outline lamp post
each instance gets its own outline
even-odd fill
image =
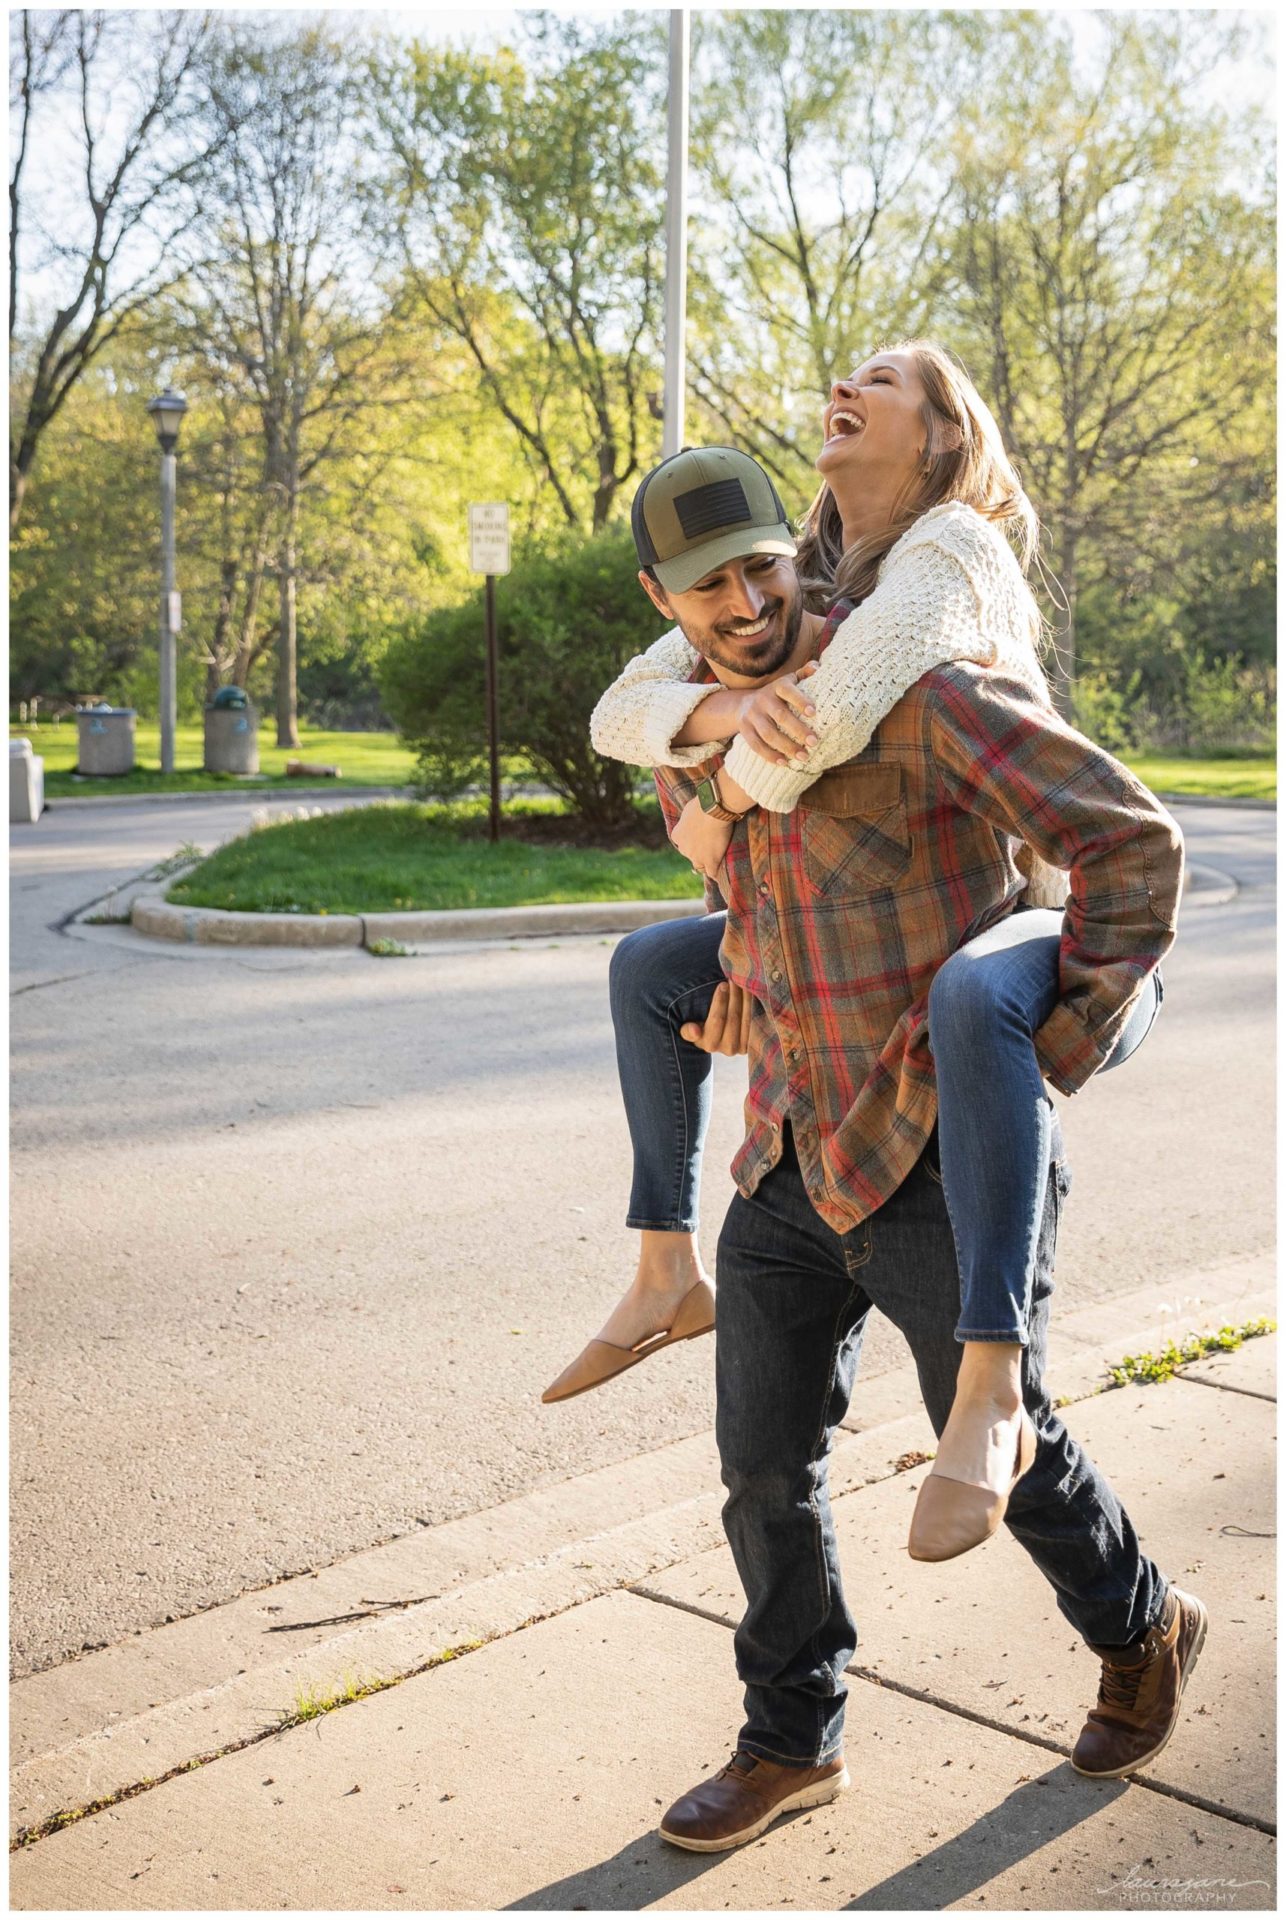
[[[176,451],[180,424],[188,405],[182,395],[169,388],[148,404],[161,450],[162,582],[160,617],[160,655],[159,659],[161,772],[173,773],[174,765],[177,704],[176,696],[176,636],[180,623],[180,598],[175,586],[175,545],[174,522],[176,485]]]

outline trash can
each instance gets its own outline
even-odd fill
[[[103,703],[92,707],[82,707],[77,710],[78,740],[78,772],[84,776],[114,776],[130,772],[135,767],[135,734],[136,710],[115,708]]]
[[[207,772],[250,775],[259,773],[258,725],[259,721],[257,711],[242,688],[230,685],[220,689],[204,710],[204,767]]]
[[[24,737],[10,738],[9,748],[10,764],[10,823],[33,823],[39,820],[44,808],[43,789],[43,757],[34,755],[30,741]]]

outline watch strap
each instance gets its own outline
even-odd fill
[[[727,823],[736,823],[744,817],[744,813],[731,810],[723,804],[718,783],[718,771],[716,768],[698,784],[697,793],[702,809],[708,816]],[[706,798],[707,790],[713,797],[713,803]]]

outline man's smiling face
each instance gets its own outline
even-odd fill
[[[640,574],[641,582],[660,612],[677,622],[690,644],[714,666],[735,681],[752,683],[779,673],[792,656],[798,640],[803,612],[802,594],[792,561],[783,555],[750,554],[719,566],[684,593],[668,593],[646,574]]]

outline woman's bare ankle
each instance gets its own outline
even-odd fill
[[[643,1232],[638,1267],[634,1277],[597,1336],[618,1345],[631,1346],[668,1326],[678,1305],[699,1279],[707,1279],[694,1234]]]
[[[977,1404],[986,1403],[1000,1412],[1016,1412],[1022,1403],[1022,1346],[1016,1343],[984,1341],[964,1342],[962,1357],[956,1385],[956,1401]]]
[[[708,1278],[703,1267],[696,1237],[693,1233],[646,1230],[640,1234],[641,1245],[634,1286],[643,1291],[671,1296],[678,1289],[686,1291],[699,1279]]]

